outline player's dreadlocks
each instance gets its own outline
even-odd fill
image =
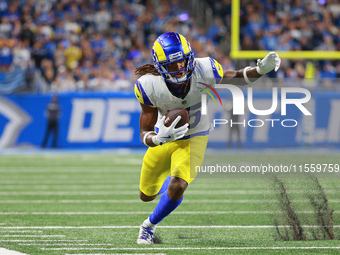
[[[154,66],[155,65],[150,64],[146,64],[141,66],[140,66],[135,69],[135,74],[141,76],[145,75],[146,74],[151,74],[159,76],[161,75]]]

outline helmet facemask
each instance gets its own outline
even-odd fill
[[[184,82],[191,78],[193,67],[192,61],[190,61],[190,53],[184,57],[177,60],[177,59],[170,62],[160,63],[159,66],[161,70],[161,72],[160,72],[166,81],[172,83],[179,84]],[[186,60],[185,66],[183,69],[172,71],[169,70],[169,65],[177,62],[182,60]],[[184,70],[184,75],[180,76],[182,77],[177,77],[177,74],[183,72]]]
[[[157,70],[167,82],[176,84],[180,84],[190,79],[193,73],[194,67],[194,54],[192,50],[188,41],[182,36],[176,33],[170,32],[160,36],[156,41],[153,48],[153,55],[154,65]],[[169,71],[168,65],[183,60],[187,60],[184,68],[180,70],[173,71]],[[180,78],[175,75],[182,72],[186,72]]]

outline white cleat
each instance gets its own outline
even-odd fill
[[[155,225],[153,228],[151,227],[147,224],[148,220],[147,218],[147,220],[143,222],[143,223],[140,227],[139,235],[137,239],[137,244],[152,244],[154,243],[153,239],[155,232]]]

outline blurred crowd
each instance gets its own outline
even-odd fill
[[[289,51],[340,51],[340,0],[241,0],[240,25],[240,50]],[[334,83],[336,79],[340,79],[340,60],[328,61],[311,61],[297,59],[293,60],[283,60],[278,74],[273,72],[269,76],[280,78],[286,81],[300,80],[306,77],[311,77],[310,72],[314,73],[313,77],[317,79],[328,89],[334,89]],[[231,0],[216,0],[218,1],[207,0],[213,10],[215,19],[214,24],[210,29],[209,33],[214,39],[214,44],[219,45],[224,38],[229,37],[231,25]]]
[[[132,90],[137,78],[134,74],[134,68],[147,63],[152,63],[151,47],[158,35],[168,31],[175,31],[184,35],[190,42],[196,57],[210,56],[218,60],[225,69],[235,69],[235,64],[228,57],[230,45],[231,11],[231,0],[206,0],[213,10],[214,23],[209,27],[200,26],[198,20],[192,14],[187,2],[178,0],[13,0],[0,0],[0,75],[9,72],[18,67],[25,72],[25,86],[19,89],[27,91],[46,92],[82,91],[86,90],[97,91],[111,91]],[[279,0],[241,0],[241,50],[340,50],[340,3],[336,0],[319,1],[315,0],[304,1],[300,0],[289,1]],[[282,67],[279,72],[271,75],[284,79],[292,79],[305,78],[306,62],[302,60],[282,61]],[[318,61],[312,65],[317,67],[317,76],[329,79],[340,78],[340,61]]]

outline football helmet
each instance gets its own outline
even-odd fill
[[[173,32],[169,32],[163,34],[158,37],[154,43],[152,50],[154,65],[157,70],[167,82],[179,84],[184,82],[190,79],[192,75],[194,68],[194,53],[191,48],[189,43],[185,37],[177,33]],[[169,71],[168,66],[169,64],[186,59],[186,64],[184,69],[179,70],[171,72]],[[183,76],[179,77],[175,74],[185,71],[185,73]]]

